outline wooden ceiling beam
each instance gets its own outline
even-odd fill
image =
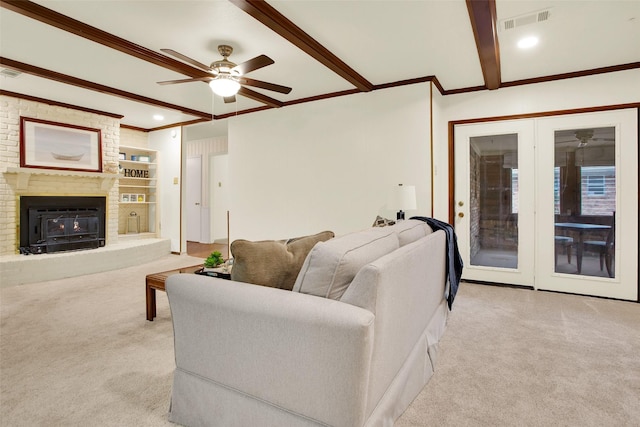
[[[100,44],[137,58],[193,78],[211,77],[210,73],[154,51],[79,21],[30,1],[20,0],[0,0],[0,6],[12,11]],[[251,93],[245,96],[273,107],[278,107],[282,105],[282,101],[251,91]],[[65,75],[59,74],[57,78],[61,78]],[[130,94],[135,97],[144,98],[134,94]],[[78,86],[73,81],[68,83]]]
[[[6,58],[0,56],[0,65],[15,70],[28,74],[43,78],[110,95],[145,104],[177,111],[190,115],[210,120],[213,119],[213,115],[209,113],[199,111],[173,104],[139,95],[129,92],[85,80],[64,74],[42,68]]]
[[[287,40],[355,86],[359,91],[366,92],[373,90],[373,84],[371,83],[345,63],[287,18],[263,0],[228,0],[233,4]]]
[[[24,94],[0,89],[0,95],[3,95],[26,100],[61,107],[76,110],[109,117],[114,118],[120,120],[124,118],[123,114],[118,114],[84,107],[72,104],[64,103],[57,101],[34,96]]]
[[[0,5],[4,8],[92,41],[170,70],[192,77],[210,77],[209,73],[144,47],[131,42],[67,16],[30,1],[18,0],[0,0]]]
[[[500,88],[501,83],[500,58],[499,46],[497,34],[497,16],[495,0],[466,0],[467,7],[475,39],[484,79],[486,87],[491,90]]]

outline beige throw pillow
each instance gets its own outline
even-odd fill
[[[330,231],[325,231],[314,235],[295,238],[284,241],[260,241],[236,240],[232,243],[230,248],[234,261],[231,277],[232,280],[282,289],[291,290],[302,265],[309,252],[316,243],[325,241],[334,237],[334,233]]]

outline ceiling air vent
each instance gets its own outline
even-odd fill
[[[503,31],[511,30],[522,26],[542,22],[549,20],[551,16],[550,9],[540,11],[531,13],[507,19],[501,21],[501,25],[500,26]]]
[[[21,72],[14,70],[5,68],[5,69],[0,70],[0,76],[11,78],[15,78],[22,74]]]

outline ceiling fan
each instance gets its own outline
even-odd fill
[[[223,97],[225,103],[235,102],[235,96],[242,86],[249,86],[287,94],[291,92],[292,88],[272,83],[262,81],[245,77],[245,74],[275,63],[272,59],[265,55],[260,55],[240,64],[236,64],[228,60],[228,58],[234,50],[230,45],[219,45],[218,50],[223,58],[213,62],[208,66],[171,49],[161,49],[161,51],[176,57],[187,63],[207,72],[211,73],[211,77],[200,77],[157,82],[158,84],[163,85],[203,81],[208,83],[213,92]]]
[[[588,142],[593,136],[594,132],[593,129],[585,129],[581,130],[577,130],[575,133],[576,140],[577,138],[579,142],[576,148],[583,148],[587,146]]]
[[[577,148],[583,148],[587,146],[591,142],[598,142],[598,141],[602,143],[615,142],[615,137],[610,138],[608,137],[594,137],[595,132],[594,129],[580,129],[575,131],[575,137],[578,141]],[[608,130],[607,128],[603,130]]]

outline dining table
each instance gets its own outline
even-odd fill
[[[583,252],[584,248],[584,236],[586,232],[593,231],[602,231],[609,230],[612,226],[601,224],[581,223],[563,222],[555,223],[556,228],[577,233],[578,238],[576,248],[577,270],[578,274],[581,274]]]

